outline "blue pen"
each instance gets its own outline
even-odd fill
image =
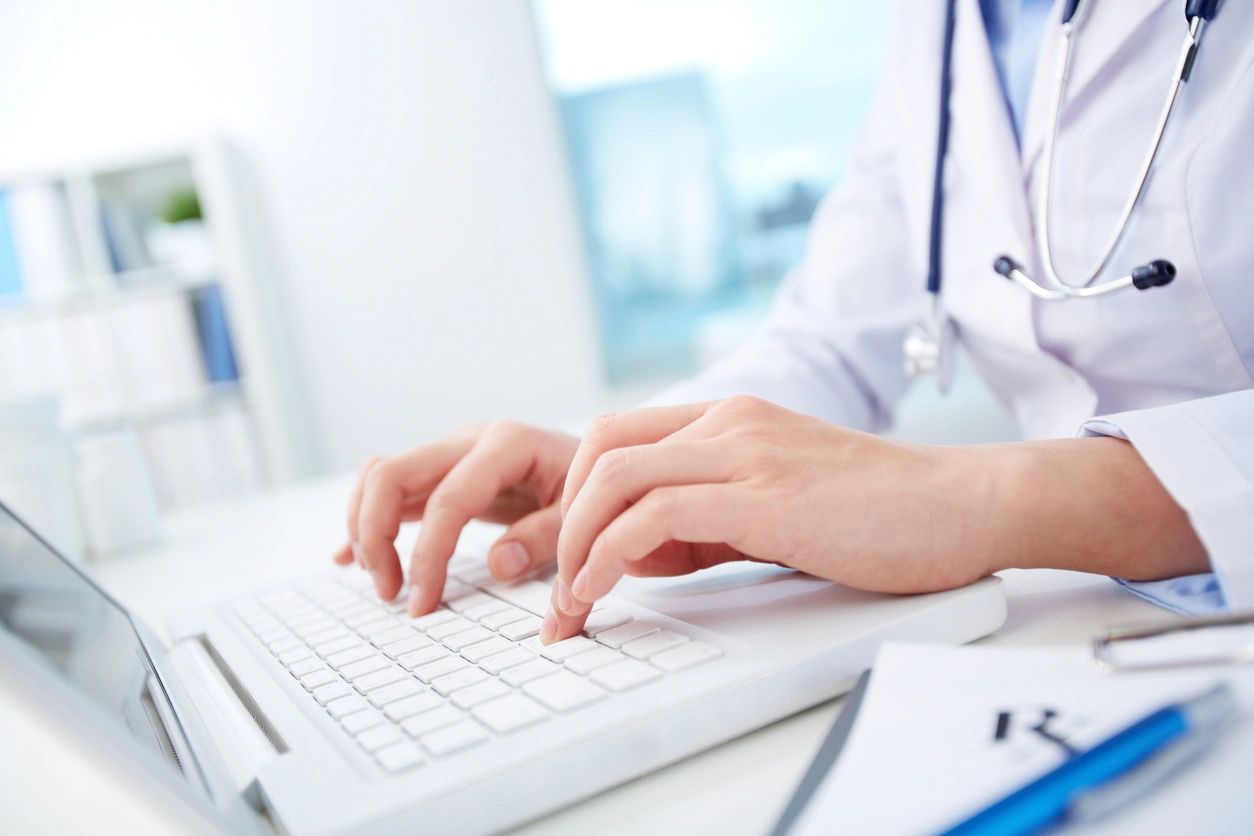
[[[1093,818],[1141,795],[1150,787],[1174,772],[1174,767],[1195,755],[1216,736],[1215,731],[1236,714],[1236,700],[1229,686],[1221,684],[1190,700],[1160,708],[1097,745],[1068,759],[1060,766],[945,831],[944,836],[1027,834],[1071,820]]]

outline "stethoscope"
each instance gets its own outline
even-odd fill
[[[1050,113],[1050,130],[1044,146],[1045,183],[1039,198],[1036,241],[1049,284],[1038,283],[1014,258],[1003,254],[994,261],[993,270],[1044,301],[1097,297],[1132,287],[1142,290],[1168,285],[1176,276],[1176,268],[1169,260],[1157,259],[1137,267],[1125,276],[1094,284],[1127,230],[1130,217],[1140,200],[1182,85],[1189,80],[1199,49],[1203,28],[1215,15],[1220,0],[1186,0],[1185,9],[1188,31],[1171,85],[1133,189],[1122,210],[1114,230],[1092,268],[1077,282],[1066,281],[1058,272],[1053,262],[1049,226],[1055,148],[1076,35],[1085,18],[1079,13],[1080,0],[1064,0],[1062,14],[1061,49]],[[933,183],[928,258],[927,289],[931,301],[929,314],[910,331],[903,345],[906,373],[913,378],[936,371],[942,362],[942,343],[947,325],[941,306],[941,246],[943,219],[943,169],[948,149],[956,0],[948,0],[945,24],[945,44],[942,60],[938,141]]]

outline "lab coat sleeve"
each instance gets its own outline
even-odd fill
[[[1192,614],[1254,608],[1254,390],[1245,390],[1168,406],[1093,418],[1084,424],[1081,434],[1116,436],[1130,441],[1173,498],[1184,508],[1211,561],[1213,575],[1199,575],[1147,583],[1120,582],[1139,595],[1175,611]]]
[[[890,67],[853,150],[845,179],[821,203],[811,223],[804,258],[781,283],[764,327],[736,351],[697,376],[668,389],[650,401],[654,405],[702,401],[742,394],[755,395],[785,407],[855,428],[872,431],[884,428],[891,420],[891,410],[907,386],[900,345],[910,326],[922,316],[925,301],[921,235],[925,244],[926,230],[911,227],[905,212],[897,147],[900,138],[918,135],[919,126],[902,127],[896,90],[900,88]]]

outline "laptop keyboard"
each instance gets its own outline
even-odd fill
[[[662,679],[665,675],[719,658],[720,650],[660,624],[633,617],[612,605],[595,608],[581,635],[544,647],[537,636],[550,596],[550,585],[532,580],[509,586],[497,581],[480,565],[451,573],[439,610],[413,620],[406,615],[404,601],[380,602],[366,574],[358,572],[269,592],[232,605],[238,618],[345,733],[388,772],[400,772],[535,725]]]

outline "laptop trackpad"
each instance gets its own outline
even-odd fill
[[[894,608],[890,602],[907,602],[909,598],[861,592],[787,568],[745,561],[723,564],[693,574],[671,578],[624,578],[611,595],[689,623],[746,640],[786,638],[820,626],[830,636],[833,629],[847,629],[854,633],[883,622],[886,608]]]

